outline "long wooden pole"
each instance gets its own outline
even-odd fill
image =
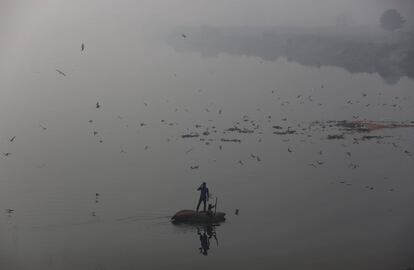
[[[218,199],[216,196],[215,205],[215,209],[214,216],[216,213],[217,207],[217,203]]]

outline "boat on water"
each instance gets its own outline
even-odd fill
[[[207,213],[209,212],[199,212],[192,210],[182,210],[178,212],[171,218],[171,222],[175,224],[180,223],[206,224],[217,223],[226,221],[225,220],[225,213],[223,212],[214,212],[210,214]]]

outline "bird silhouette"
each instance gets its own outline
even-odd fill
[[[289,148],[288,147],[288,152],[292,152],[293,151]]]
[[[67,75],[62,71],[58,69],[56,69],[56,70],[60,75],[65,76]]]
[[[48,128],[40,124],[39,126],[44,130],[48,130],[46,129]]]
[[[8,140],[11,142],[13,142],[15,140],[16,136],[14,136]]]
[[[9,152],[7,152],[2,154],[6,157],[7,157],[11,155],[11,153]]]
[[[101,107],[100,103],[98,102],[97,101],[96,106],[97,109]]]
[[[180,35],[184,38],[187,38],[187,35],[186,34],[182,34]]]
[[[85,45],[83,42],[81,45],[81,51],[82,53],[85,49]]]

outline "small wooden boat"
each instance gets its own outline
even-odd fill
[[[173,223],[186,223],[205,224],[209,224],[213,223],[224,222],[225,220],[225,213],[221,212],[212,212],[210,215],[206,212],[199,212],[192,210],[181,210],[176,213],[171,219],[172,224]]]

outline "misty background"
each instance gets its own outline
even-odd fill
[[[412,128],[386,129],[367,133],[379,138],[363,140],[365,134],[346,132],[335,126],[328,126],[327,121],[351,120],[394,122],[412,124],[414,112],[413,99],[413,1],[327,1],[243,1],[183,1],[0,1],[0,207],[0,269],[122,269],[209,268],[272,269],[276,268],[361,269],[406,269],[413,266],[413,197],[412,166],[414,149]],[[194,208],[198,198],[196,189],[204,180],[219,201],[218,210],[226,212],[228,221],[215,228],[218,244],[212,238],[208,257],[200,255],[197,228],[192,226],[173,226],[168,220],[177,210]],[[393,34],[381,29],[379,18],[386,9],[397,9],[407,22]],[[294,135],[276,135],[274,126],[297,131]],[[343,133],[344,140],[327,140],[328,135]],[[231,132],[234,127],[254,132]],[[199,137],[186,138],[182,135],[198,133]]]

